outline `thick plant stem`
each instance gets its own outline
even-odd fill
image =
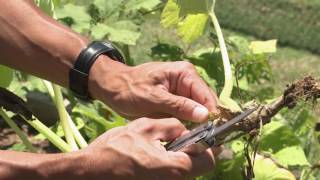
[[[68,143],[72,148],[72,150],[77,150],[79,149],[77,145],[74,137],[72,132],[72,128],[70,127],[70,123],[68,119],[68,114],[65,108],[63,101],[63,97],[61,92],[61,88],[57,85],[53,85],[53,88],[55,97],[55,101],[58,111],[60,120],[65,136],[66,139]]]
[[[0,109],[0,114],[2,117],[6,122],[15,132],[20,138],[25,146],[32,152],[36,153],[37,151],[35,147],[33,147],[32,143],[31,143],[26,135],[17,125],[6,113],[1,107]]]
[[[68,122],[74,137],[76,141],[80,147],[80,148],[84,148],[88,146],[88,144],[81,134],[76,126],[72,120],[69,114],[67,113],[68,118]]]
[[[219,43],[221,53],[223,62],[224,69],[225,83],[222,91],[220,95],[220,101],[230,109],[233,111],[241,111],[241,109],[239,106],[235,101],[230,98],[231,96],[232,91],[233,87],[233,78],[231,66],[230,61],[228,55],[228,53],[224,39],[222,31],[216,16],[213,11],[209,13],[213,24],[216,31]]]
[[[45,137],[53,144],[59,149],[63,152],[71,152],[72,150],[71,146],[69,145],[62,139],[57,135],[50,129],[40,121],[38,119],[34,118],[30,120],[24,119],[24,120],[28,123],[40,133]]]
[[[72,120],[69,114],[66,112],[67,117],[70,128],[73,135],[76,141],[81,148],[84,148],[88,146],[88,144],[83,137]],[[55,94],[54,92],[52,83],[49,82],[45,80],[43,80],[43,82],[47,89],[49,93],[49,94],[56,105],[57,106],[58,106],[56,101]]]

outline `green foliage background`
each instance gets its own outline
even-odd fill
[[[222,61],[215,32],[207,16],[207,9],[203,8],[203,3],[214,2],[206,0],[168,0],[174,6],[184,4],[185,9],[179,9],[180,13],[174,15],[173,20],[168,22],[162,12],[167,3],[159,0],[97,0],[91,1],[81,0],[77,1],[65,0],[60,1],[42,0],[37,0],[38,5],[49,14],[76,31],[92,39],[109,40],[116,44],[122,51],[130,65],[135,65],[154,60],[163,61],[185,60],[193,63],[201,76],[211,88],[220,93],[224,84],[224,79]],[[272,122],[264,127],[258,156],[254,169],[256,175],[255,179],[315,179],[320,178],[319,171],[311,169],[312,165],[319,161],[320,146],[318,140],[319,134],[313,130],[316,123],[316,118],[306,105],[302,105],[291,111],[284,110],[274,118]],[[251,41],[241,36],[227,35],[226,39],[233,70],[238,80],[238,86],[234,83],[235,90],[232,95],[233,99],[243,103],[255,99],[263,103],[269,102],[280,94],[275,93],[273,73],[270,64],[271,53],[265,53],[255,54],[250,47]],[[71,114],[78,128],[89,142],[93,140],[99,135],[113,127],[124,125],[128,122],[100,102],[88,103],[79,102],[65,89],[64,94],[70,103]],[[224,145],[233,152],[233,158],[220,160],[217,165],[216,169],[205,176],[200,177],[196,179],[243,179],[243,171],[246,164],[243,153],[244,141],[240,139]],[[9,89],[28,101],[28,94],[36,91],[47,95],[46,89],[38,78],[18,72],[16,71]],[[63,138],[61,125],[57,123],[50,128]],[[216,5],[219,12],[226,0],[218,0]],[[4,85],[8,85],[11,77],[10,72],[8,76],[0,76],[5,80]],[[252,27],[252,24],[243,23],[242,26]],[[45,139],[40,133],[36,138]],[[252,7],[247,4],[246,8],[253,11]],[[18,150],[26,150],[20,147],[14,147]],[[238,96],[238,88],[243,97]],[[235,3],[230,1],[230,5]]]
[[[316,0],[253,0],[225,0],[221,1],[217,1],[217,7],[216,12],[219,17],[221,24],[225,27],[252,34],[264,39],[278,38],[280,43],[288,45],[311,50],[318,53],[320,52],[320,47],[319,43],[320,39],[320,24],[318,19],[320,18],[320,1]]]

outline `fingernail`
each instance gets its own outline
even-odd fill
[[[207,119],[208,115],[208,113],[209,113],[207,108],[203,107],[196,107],[193,111],[193,118],[196,118],[193,120],[203,121]]]

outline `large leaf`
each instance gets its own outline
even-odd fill
[[[285,165],[287,166],[285,167],[296,166],[309,166],[310,164],[306,158],[305,154],[302,147],[300,146],[290,146],[280,150],[276,153],[274,155],[275,159],[277,159],[280,164]]]
[[[13,70],[7,67],[0,65],[0,87],[5,87],[9,86],[11,82],[13,79]]]
[[[272,121],[272,122],[264,126],[263,134],[260,147],[262,151],[267,151],[273,154],[274,158],[284,167],[297,166],[304,166],[309,165],[299,139],[295,134],[288,126],[281,122],[277,121]]]
[[[162,13],[161,18],[161,24],[165,27],[177,27],[178,31],[178,35],[182,37],[182,38],[186,43],[190,43],[199,38],[204,33],[207,23],[209,15],[208,15],[210,4],[214,1],[206,0],[169,0],[166,5]]]
[[[263,156],[257,156],[256,160],[255,158],[255,163],[254,170],[255,176],[254,180],[295,180],[295,178],[293,174],[289,171],[283,168],[279,168],[271,159],[262,157]]]
[[[266,41],[255,41],[251,42],[251,43],[249,47],[252,51],[255,54],[270,53],[274,53],[276,52],[276,48],[277,40],[270,40]]]
[[[135,45],[137,41],[141,34],[138,30],[138,28],[135,24],[130,21],[119,21],[113,24],[107,25],[99,23],[95,26],[92,29],[92,34],[93,38],[97,39],[101,39],[107,36],[109,40],[113,42],[117,42],[129,45]]]
[[[71,27],[76,31],[80,33],[84,32],[90,29],[90,25],[91,17],[87,14],[86,9],[84,6],[79,6],[71,4],[66,4],[63,8],[59,9],[56,10],[56,15],[58,19],[62,20],[67,18],[71,18],[73,20],[71,24]]]
[[[184,42],[190,43],[197,39],[204,33],[206,26],[208,18],[208,15],[206,14],[191,14],[193,15],[188,15],[185,19],[185,20],[178,24],[178,35],[181,36]]]
[[[109,18],[110,20],[110,16],[115,16],[119,15],[120,10],[121,6],[125,0],[94,0],[93,3],[99,10],[99,11],[103,16]]]

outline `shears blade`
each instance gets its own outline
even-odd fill
[[[193,144],[197,144],[198,143],[202,145],[202,147],[204,143],[207,147],[210,147],[216,145],[216,137],[223,135],[230,130],[231,127],[235,124],[239,122],[247,117],[255,111],[256,111],[258,107],[252,109],[250,109],[244,112],[232,119],[220,126],[216,127],[212,121],[206,122],[208,123],[203,124],[192,130],[187,134],[184,135],[169,143],[165,146],[167,150],[172,151],[178,151],[184,148]]]

